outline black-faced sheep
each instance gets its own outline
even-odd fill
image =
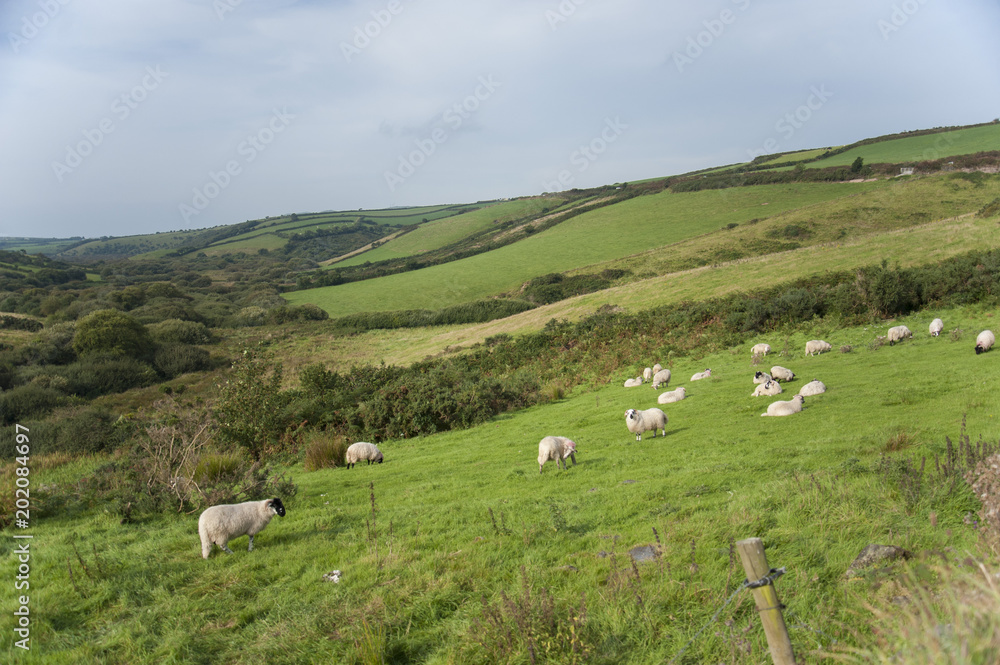
[[[995,335],[989,330],[984,330],[977,335],[975,350],[977,355],[991,349],[995,342]]]
[[[753,384],[762,384],[772,380],[772,378],[769,374],[760,371],[756,371],[753,380]]]
[[[770,380],[762,384],[758,385],[752,394],[753,397],[762,396],[772,396],[783,393],[783,389],[777,381]]]
[[[279,497],[260,501],[253,501],[236,504],[225,504],[208,507],[200,516],[198,526],[203,558],[208,559],[214,543],[228,554],[233,554],[226,544],[231,540],[244,535],[249,535],[248,551],[253,551],[254,536],[265,528],[274,515],[284,516],[286,511]]]
[[[944,326],[943,321],[939,318],[935,318],[929,325],[929,332],[931,336],[939,336],[943,330]]]
[[[384,459],[383,453],[374,444],[366,442],[358,442],[349,446],[345,454],[345,463],[348,469],[352,468],[358,462],[367,460],[368,464],[377,463],[381,464]]]
[[[887,339],[891,347],[896,342],[908,338],[912,338],[912,332],[904,325],[899,325],[888,329],[887,334]]]
[[[666,433],[665,428],[668,419],[665,413],[661,410],[657,408],[652,408],[641,411],[634,409],[628,409],[625,413],[626,424],[629,431],[636,435],[636,440],[640,442],[642,433],[652,430],[655,439],[657,429],[662,429],[664,437]]]

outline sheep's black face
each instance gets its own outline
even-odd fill
[[[284,506],[279,498],[275,498],[270,501],[271,507],[277,515],[281,517],[285,516],[286,511]]]
[[[635,420],[637,411],[633,409],[629,409],[626,413],[626,418],[629,420]]]

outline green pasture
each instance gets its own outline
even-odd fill
[[[676,194],[669,192],[634,198],[615,205],[584,213],[548,230],[499,249],[458,261],[400,274],[337,286],[288,293],[284,296],[293,304],[314,303],[336,317],[356,312],[419,308],[436,309],[518,288],[524,281],[543,274],[568,270],[627,256],[716,230],[730,223],[740,223],[823,201],[865,192],[885,185],[881,183],[827,184],[795,183]]]
[[[762,537],[771,566],[788,568],[777,584],[794,648],[809,662],[823,661],[832,649],[869,645],[875,640],[871,606],[908,594],[895,580],[902,564],[848,579],[844,572],[868,543],[898,545],[913,553],[915,568],[944,560],[956,564],[978,550],[979,534],[966,518],[978,502],[961,480],[952,491],[933,474],[947,437],[957,444],[963,420],[973,441],[1000,437],[1000,398],[995,389],[997,350],[978,357],[972,349],[977,331],[996,324],[993,312],[973,307],[925,313],[876,326],[840,329],[833,320],[745,341],[743,346],[702,358],[638,358],[600,389],[584,390],[468,430],[415,439],[380,441],[385,464],[305,473],[300,465],[289,469],[300,490],[284,500],[288,516],[274,519],[247,553],[245,536],[230,543],[236,553],[200,558],[196,514],[162,514],[125,526],[100,506],[32,510],[30,574],[31,652],[4,645],[7,663],[317,663],[321,662],[528,663],[529,637],[537,662],[621,664],[667,662],[687,647],[682,663],[769,663],[764,637],[749,592],[738,593],[711,628],[697,635],[745,577],[730,548],[736,539]],[[620,382],[658,361],[673,369],[669,388],[688,387],[687,400],[662,407],[669,417],[666,437],[645,435],[638,443],[623,423],[625,409],[655,407],[658,392],[649,386],[623,389]],[[827,394],[806,399],[804,412],[785,418],[761,418],[768,402],[787,398],[813,377],[827,383]],[[775,364],[790,368],[798,375],[779,398],[752,398],[752,373]],[[538,440],[553,433],[578,442],[577,466],[536,465]],[[906,323],[916,336],[894,347],[873,348],[870,342],[895,323]],[[73,481],[56,468],[31,474],[32,487]],[[806,339],[829,340],[834,352],[804,358]],[[16,569],[15,540],[3,538],[0,553],[6,570]],[[658,557],[633,565],[627,551],[652,544]],[[762,340],[775,351],[754,367],[748,348]],[[944,318],[946,334],[931,339],[925,328],[934,315]],[[714,376],[698,383],[687,379],[708,366]],[[8,610],[0,624],[12,636],[14,617]],[[343,574],[337,584],[322,579],[335,569]],[[928,458],[920,484],[911,475]]]
[[[820,157],[827,151],[836,148],[817,148],[787,153],[766,161],[759,163],[762,165],[774,165],[789,162],[793,162]]]

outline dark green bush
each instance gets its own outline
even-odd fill
[[[211,333],[205,324],[197,321],[174,319],[169,319],[146,326],[152,338],[156,343],[167,344],[171,343],[190,344],[206,344],[212,341]]]
[[[154,366],[165,378],[170,379],[189,372],[204,371],[211,368],[210,354],[207,350],[188,344],[167,344],[158,348],[155,354]]]
[[[21,422],[28,418],[43,416],[60,403],[64,397],[63,393],[53,388],[48,388],[33,384],[15,387],[0,393],[0,415],[3,425],[8,426]]]
[[[129,389],[151,385],[158,380],[155,370],[148,364],[132,358],[110,355],[91,355],[60,369],[60,374],[68,380],[67,390],[72,394],[91,399],[101,395],[122,392]]]
[[[77,321],[73,345],[74,350],[80,355],[93,354],[111,354],[146,360],[152,356],[152,341],[147,330],[139,321],[125,313],[114,309],[97,310]]]
[[[16,316],[9,314],[0,314],[0,329],[15,330],[25,330],[33,332],[39,331],[43,328],[43,324],[35,319],[21,316]]]

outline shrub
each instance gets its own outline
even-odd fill
[[[42,323],[34,319],[22,316],[16,316],[9,314],[0,314],[0,329],[17,330],[26,330],[32,332],[40,331],[43,327]]]
[[[13,425],[30,417],[37,417],[45,415],[63,399],[63,394],[57,390],[32,384],[21,386],[0,393],[0,418],[5,426]]]
[[[212,341],[211,333],[205,324],[200,322],[176,319],[168,319],[147,326],[152,339],[157,343],[166,344],[206,344]]]
[[[219,422],[219,436],[222,441],[234,444],[248,451],[254,459],[260,459],[263,450],[269,445],[275,444],[287,426],[281,415],[290,395],[281,393],[282,373],[281,365],[275,364],[264,352],[254,349],[245,349],[233,362],[229,377],[220,388],[220,396],[215,409]]]
[[[107,394],[123,392],[129,389],[151,385],[158,380],[155,370],[149,365],[133,358],[110,355],[91,355],[61,369],[62,375],[68,380],[68,392],[87,398],[92,398]]]
[[[348,445],[346,440],[341,436],[330,437],[320,433],[313,436],[311,442],[306,449],[304,467],[306,471],[313,471],[325,468],[335,468],[343,466]]]
[[[112,354],[147,360],[152,354],[152,340],[146,328],[134,318],[123,312],[112,309],[96,310],[84,317],[76,323],[76,329],[73,341],[73,348],[79,355],[94,354]]]
[[[168,344],[157,349],[154,361],[155,367],[168,379],[190,372],[201,371],[209,369],[211,365],[209,352],[199,347],[186,344]]]

